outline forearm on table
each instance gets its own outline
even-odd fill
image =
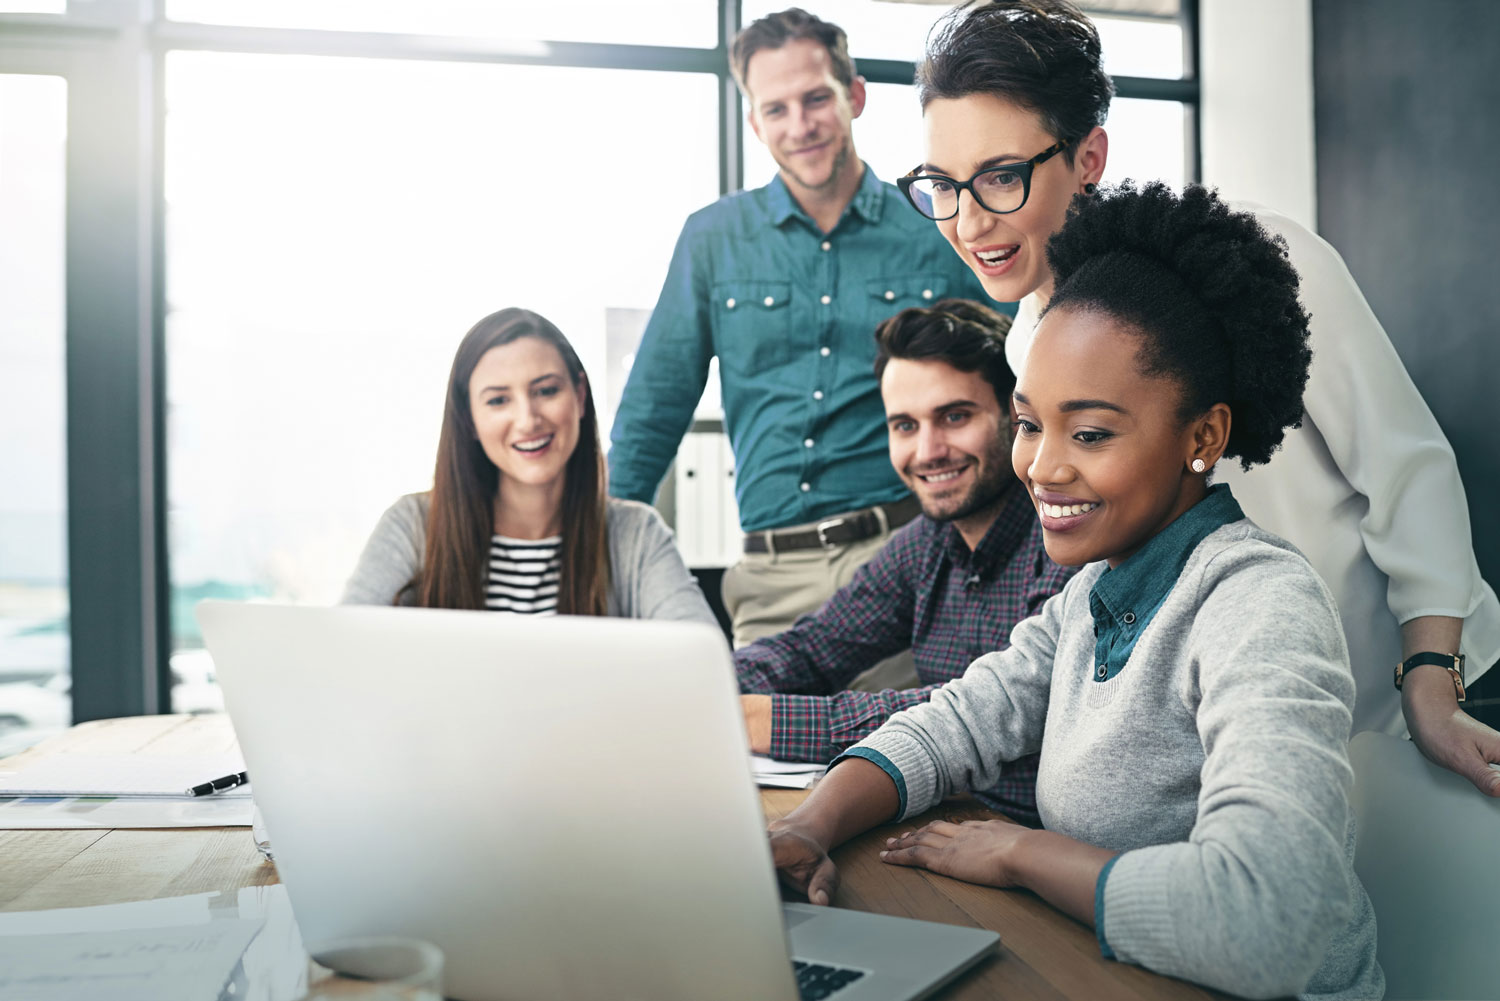
[[[879,765],[861,758],[850,758],[841,762],[816,784],[808,798],[783,819],[773,824],[798,828],[829,850],[865,831],[894,819],[899,808],[899,796],[894,782]]]
[[[1106,863],[1118,853],[1094,846],[1052,831],[1030,830],[1017,841],[1013,853],[1011,873],[1017,886],[1031,890],[1053,906],[1090,927],[1094,927],[1096,892],[1099,876]]]

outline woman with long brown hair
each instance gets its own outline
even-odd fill
[[[607,498],[606,472],[589,381],[571,344],[552,322],[529,310],[508,307],[479,320],[460,343],[450,372],[432,491],[402,497],[385,512],[365,548],[342,598],[347,604],[393,604],[537,614],[603,615],[716,622],[660,517],[647,505]]]

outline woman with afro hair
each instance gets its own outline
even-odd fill
[[[1347,755],[1355,690],[1337,609],[1328,588],[1296,548],[1245,519],[1228,485],[1207,482],[1219,460],[1264,464],[1300,415],[1311,355],[1296,274],[1283,247],[1248,214],[1233,212],[1211,192],[1192,186],[1180,197],[1156,183],[1081,199],[1047,250],[1056,285],[1015,388],[1014,469],[1034,499],[1051,559],[1084,568],[1037,615],[1015,626],[1009,649],[980,657],[964,674],[847,751],[799,808],[770,828],[781,877],[816,903],[829,903],[838,877],[827,851],[865,829],[925,812],[950,795],[994,783],[1010,760],[1040,752],[1036,799],[1044,830],[1029,830],[1005,821],[935,822],[888,841],[882,859],[984,884],[1027,888],[1096,930],[1103,955],[1248,997],[1369,998],[1383,993],[1371,905],[1353,870],[1352,774]]]
[[[1280,212],[1245,204],[1267,230],[1282,237],[1301,279],[1313,353],[1303,426],[1287,435],[1276,461],[1247,471],[1227,462],[1218,479],[1231,485],[1251,518],[1299,547],[1329,585],[1340,610],[1358,691],[1354,731],[1409,732],[1424,756],[1468,779],[1487,795],[1500,796],[1500,735],[1460,709],[1465,671],[1472,682],[1500,658],[1500,600],[1482,577],[1475,559],[1465,494],[1452,449],[1336,250]],[[1006,347],[1013,371],[1021,372],[1037,321],[1055,286],[1045,249],[1075,194],[1093,192],[1103,176],[1110,144],[1104,128],[1113,92],[1094,24],[1068,0],[970,0],[939,21],[916,77],[925,126],[926,161],[898,184],[970,266],[993,299],[1020,304]],[[1393,667],[1404,666],[1394,687]]]

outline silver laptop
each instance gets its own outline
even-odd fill
[[[617,1001],[792,1001],[800,996],[792,960],[849,971],[828,975],[839,991],[809,995],[847,1001],[898,1001],[926,996],[992,951],[999,936],[982,930],[780,902],[728,651],[721,633],[705,625],[597,618],[544,618],[435,610],[358,607],[317,608],[204,601],[197,610],[289,897],[306,941],[365,934],[411,935],[434,941],[446,953],[445,993],[465,1001]]]

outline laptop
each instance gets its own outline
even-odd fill
[[[805,995],[847,1001],[897,1001],[925,997],[994,950],[999,936],[988,931],[780,901],[757,790],[752,782],[737,686],[724,637],[710,625],[585,617],[535,617],[410,608],[310,607],[205,601],[197,613],[304,942],[371,934],[413,935],[436,943],[445,953],[445,994],[463,1001],[617,1001],[792,1001],[800,997],[793,960],[825,982]]]

